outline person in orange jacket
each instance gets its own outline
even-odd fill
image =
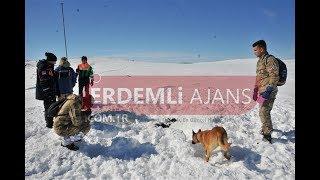
[[[86,56],[82,56],[81,60],[82,62],[83,63],[79,64],[76,70],[77,74],[78,74],[79,92],[79,96],[83,97],[82,110],[82,111],[86,111],[91,113],[92,101],[93,98],[92,97],[89,92],[89,85],[93,86],[93,71],[92,67],[88,64]],[[85,92],[85,95],[83,95],[83,88]]]

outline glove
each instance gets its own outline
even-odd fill
[[[253,94],[253,100],[256,101],[257,101],[258,95],[258,88],[259,87],[255,86]]]
[[[269,100],[270,95],[273,90],[273,87],[272,86],[268,86],[264,92],[262,93],[261,94],[262,97],[267,100],[268,98]]]
[[[257,99],[257,101],[260,105],[261,107],[263,104],[266,100],[265,98],[260,95],[259,95]]]
[[[90,82],[91,86],[93,86],[93,79],[92,77]]]

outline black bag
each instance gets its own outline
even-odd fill
[[[64,99],[60,99],[60,100],[55,102],[51,104],[47,110],[47,117],[53,117],[57,116],[59,111],[63,105],[67,100],[65,97]]]
[[[285,84],[286,83],[287,75],[287,69],[286,64],[282,61],[280,59],[276,58],[278,60],[279,68],[279,76],[280,78],[278,83],[277,86],[281,86]]]
[[[287,68],[285,63],[281,60],[280,59],[273,56],[277,61],[279,66],[279,80],[277,84],[277,86],[281,86],[285,84],[286,83],[287,75]],[[266,59],[266,63],[267,61],[267,59],[271,56],[273,55],[269,55]]]

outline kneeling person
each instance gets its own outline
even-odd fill
[[[63,142],[60,144],[64,147],[66,147],[71,150],[76,150],[80,149],[73,143],[81,140],[83,136],[89,132],[90,128],[90,123],[88,115],[81,111],[82,104],[82,100],[81,97],[74,94],[72,94],[66,97],[66,101],[62,106],[57,115],[54,119],[54,123],[53,124],[54,130],[59,136],[63,137]]]

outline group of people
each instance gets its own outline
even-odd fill
[[[71,150],[78,150],[78,148],[73,142],[81,141],[82,137],[90,130],[90,124],[89,117],[91,113],[92,101],[93,99],[89,92],[89,86],[93,84],[93,68],[88,64],[86,56],[82,56],[81,61],[82,61],[77,67],[76,71],[71,67],[69,62],[66,57],[62,57],[58,67],[54,70],[54,65],[56,64],[57,58],[53,53],[47,52],[45,53],[46,59],[40,60],[37,64],[36,99],[43,101],[45,110],[44,113],[47,128],[53,128],[56,133],[63,138],[61,145]],[[57,113],[54,117],[50,116],[48,111],[53,104],[57,104],[57,102],[63,102]],[[78,80],[79,90],[79,95],[73,94],[73,89]]]
[[[82,63],[78,65],[76,72],[71,68],[67,58],[63,57],[61,59],[58,67],[54,70],[54,65],[58,58],[52,53],[46,52],[46,59],[40,60],[37,65],[37,74],[36,99],[44,101],[46,127],[50,128],[54,127],[55,132],[59,135],[63,137],[63,141],[61,145],[72,150],[78,150],[78,147],[73,143],[80,140],[90,129],[89,116],[91,113],[91,103],[92,97],[89,93],[89,85],[93,86],[93,72],[92,68],[87,62],[87,57],[83,56],[81,59]],[[272,109],[278,90],[277,86],[279,85],[279,65],[277,60],[275,57],[268,54],[266,42],[263,40],[259,40],[252,45],[254,53],[259,59],[257,63],[256,76],[256,80],[253,97],[254,100],[260,103],[259,115],[262,123],[261,132],[263,139],[269,141],[271,144],[271,133],[273,130],[270,113]],[[56,98],[59,100],[65,100],[57,115],[53,118],[48,116],[48,112],[47,111],[51,104],[56,103]],[[73,88],[77,81],[78,76],[79,91],[79,95],[73,94]],[[85,93],[82,92],[84,88]]]

